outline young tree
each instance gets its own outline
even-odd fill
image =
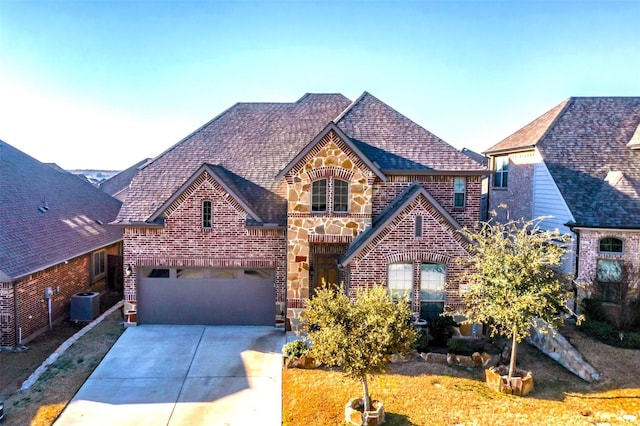
[[[462,313],[469,321],[489,323],[491,335],[502,334],[511,337],[512,342],[510,363],[508,376],[509,381],[515,371],[517,344],[529,335],[535,318],[540,318],[552,327],[557,326],[562,320],[562,313],[571,294],[558,270],[566,250],[564,245],[569,239],[556,231],[542,231],[539,227],[542,218],[531,221],[510,221],[506,223],[484,223],[478,231],[464,229],[462,232],[470,242],[469,250],[470,256],[464,260],[467,264],[466,272],[462,274],[467,282],[467,289],[463,293],[466,307]]]
[[[363,399],[365,411],[369,411],[371,402],[368,388],[367,375],[385,372],[387,367],[387,355],[394,353],[407,353],[418,335],[410,323],[411,313],[406,300],[393,300],[384,287],[376,285],[372,288],[358,291],[355,300],[351,300],[344,292],[343,288],[330,288],[318,290],[313,299],[309,300],[303,314],[303,318],[314,357],[325,365],[341,367],[345,375],[363,384]]]

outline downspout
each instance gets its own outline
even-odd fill
[[[577,300],[578,296],[578,292],[577,285],[575,284],[578,277],[579,264],[580,252],[580,233],[575,231],[571,229],[574,233],[576,237],[575,259],[574,272],[574,280],[573,278],[574,286],[573,290],[574,292],[574,301],[573,312],[577,314],[578,302]]]
[[[14,343],[15,349],[22,345],[20,333],[20,328],[18,322],[18,296],[17,285],[18,285],[17,281],[13,281],[14,293],[14,304],[13,302],[14,308]]]

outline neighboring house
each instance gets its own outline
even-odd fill
[[[488,220],[488,203],[489,183],[490,179],[488,175],[482,177],[481,192],[481,220],[485,222]],[[485,167],[488,167],[488,158],[481,154],[475,152],[467,148],[462,148],[461,152],[480,164]]]
[[[504,140],[487,150],[493,175],[490,193],[490,208],[494,209],[501,204],[506,204],[511,219],[552,216],[541,223],[544,229],[557,229],[573,237],[572,255],[565,264],[565,272],[572,274],[580,287],[586,286],[600,298],[615,300],[623,265],[640,267],[640,97],[575,97],[566,100]],[[577,296],[581,298],[586,295],[581,291]],[[505,219],[503,210],[501,219]]]
[[[38,161],[0,140],[0,346],[15,346],[37,336],[38,332],[48,325],[49,315],[45,292],[47,288],[51,289],[51,317],[53,322],[66,316],[70,308],[70,299],[73,294],[85,291],[99,291],[110,285],[115,287],[118,275],[122,275],[121,257],[122,229],[107,224],[115,219],[121,205],[117,200],[74,175]]]
[[[100,189],[117,199],[124,202],[128,193],[130,183],[140,167],[151,159],[147,158],[126,169],[126,170],[120,172],[106,180],[103,181],[98,185]]]
[[[348,292],[377,283],[386,284],[394,294],[409,293],[413,311],[427,318],[441,313],[445,306],[461,303],[457,292],[459,268],[455,258],[467,255],[459,227],[476,225],[480,217],[481,178],[488,170],[365,91],[354,103],[339,94],[307,94],[294,103],[240,103],[236,104],[139,169],[116,222],[124,228],[125,298],[137,302],[139,323],[221,324],[272,324],[286,315],[287,324],[296,330],[301,310],[319,287],[343,282]]]

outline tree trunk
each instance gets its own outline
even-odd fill
[[[508,374],[508,379],[510,383],[516,368],[517,345],[516,334],[515,329],[512,336],[512,345],[510,358],[510,362]]]
[[[371,407],[370,406],[371,404],[369,396],[367,378],[365,374],[362,379],[363,388],[364,396],[363,401],[364,407],[364,411],[370,411]]]

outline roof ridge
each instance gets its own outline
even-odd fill
[[[233,109],[242,103],[240,102],[236,102],[231,106],[220,113],[210,120],[193,131],[173,145],[161,153],[156,156],[152,158],[140,167],[140,171],[146,168],[168,153],[172,151],[180,145],[185,142],[198,133],[227,114]]]
[[[483,154],[488,154],[511,151],[516,151],[521,149],[536,146],[547,135],[549,131],[556,123],[559,118],[566,110],[569,105],[573,103],[573,97],[569,97],[518,129],[501,140],[482,153]],[[525,134],[525,129],[527,131],[553,111],[560,106],[562,106],[557,112],[541,134],[532,142],[528,140],[526,144],[520,143],[513,146],[509,146],[502,148],[498,147],[502,144],[506,144],[510,139],[514,138],[519,134]]]
[[[365,91],[360,95],[348,106],[334,119],[332,120],[336,125],[343,118],[359,103],[363,100],[365,96],[371,96],[375,98],[375,96],[371,95],[369,92]]]

